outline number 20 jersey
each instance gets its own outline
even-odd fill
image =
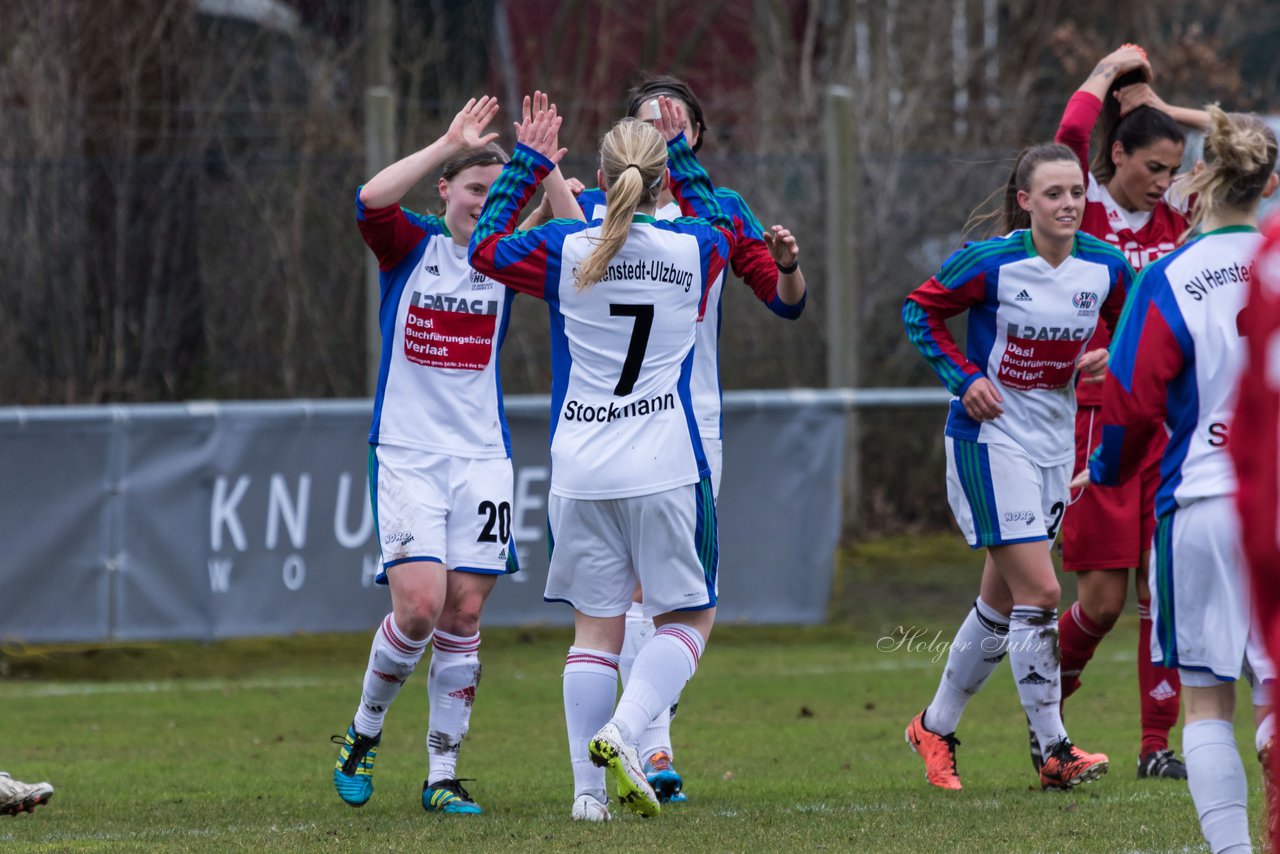
[[[379,377],[369,444],[386,444],[472,459],[510,458],[510,439],[502,403],[497,357],[508,323],[513,292],[468,266],[465,247],[454,242],[441,219],[408,212],[397,206],[366,208],[357,196],[357,222],[363,238],[377,258],[380,269],[381,300],[379,319],[382,336]]]
[[[472,242],[472,265],[515,289],[547,301],[551,318],[552,358],[551,493],[567,498],[597,500],[652,494],[696,482],[709,474],[694,413],[690,390],[696,324],[704,309],[708,286],[723,270],[731,247],[724,231],[696,218],[661,221],[637,214],[625,243],[609,263],[602,280],[585,289],[577,288],[573,270],[594,250],[601,225],[571,220],[555,220],[534,230],[498,237],[513,225],[516,211],[535,188],[537,176],[550,170],[549,160],[520,145],[493,188]],[[691,207],[697,211],[711,191],[710,185],[681,136],[681,148],[671,147],[673,177],[679,178],[682,155],[704,178],[697,191],[705,191]]]

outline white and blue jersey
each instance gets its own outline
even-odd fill
[[[730,258],[731,269],[773,313],[785,319],[797,319],[803,311],[807,295],[794,305],[782,301],[777,292],[778,269],[763,239],[763,227],[740,195],[731,189],[715,187],[715,197],[724,214],[732,221],[738,239]],[[722,439],[722,390],[720,381],[718,344],[722,319],[722,298],[727,272],[717,277],[708,292],[705,312],[697,327],[694,362],[691,380],[692,398],[700,434],[705,439]],[[602,221],[606,208],[606,194],[600,189],[588,189],[576,198],[588,221]],[[679,205],[673,201],[654,212],[658,220],[671,221],[683,215]]]
[[[948,258],[939,273],[908,295],[902,312],[907,334],[953,395],[945,435],[973,443],[1014,446],[1040,466],[1058,466],[1074,458],[1075,375],[1077,363],[1101,318],[1114,325],[1133,274],[1122,253],[1100,240],[1077,233],[1072,254],[1055,268],[1037,254],[1029,230],[1017,230],[1008,235],[968,245]],[[966,413],[961,398],[980,376],[990,381],[1003,397],[1003,415],[980,423]],[[962,355],[944,320],[968,310],[967,352]]]
[[[471,264],[484,274],[548,302],[552,326],[552,493],[561,497],[594,500],[647,495],[694,483],[709,475],[690,392],[695,331],[710,286],[724,270],[735,236],[731,224],[719,208],[707,176],[681,135],[668,146],[675,195],[684,210],[706,218],[663,221],[637,214],[624,245],[610,262],[602,280],[583,290],[577,287],[573,270],[594,250],[601,224],[557,219],[530,231],[513,233],[517,214],[553,165],[532,149],[520,145],[492,188],[471,242]]]
[[[369,444],[386,444],[472,459],[510,458],[510,440],[503,408],[497,355],[507,328],[514,293],[496,281],[473,270],[467,262],[467,247],[455,243],[440,217],[416,215],[397,206],[367,208],[356,193],[357,221],[362,236],[379,261],[381,294],[379,317],[382,339],[379,374]]]
[[[1237,484],[1228,448],[1229,432],[1245,350],[1239,326],[1261,238],[1253,227],[1237,226],[1210,231],[1144,268],[1125,310],[1111,348],[1111,359],[1104,389],[1102,443],[1089,462],[1091,481],[1102,484],[1122,483],[1138,466],[1155,430],[1164,428],[1170,437],[1161,464],[1161,483],[1156,496],[1156,516],[1164,516],[1201,498],[1233,495]]]

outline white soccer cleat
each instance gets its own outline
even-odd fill
[[[29,784],[13,779],[7,772],[0,772],[0,815],[15,815],[21,812],[34,812],[36,807],[48,802],[54,792],[53,786],[46,782]]]
[[[572,811],[572,817],[573,821],[600,822],[606,822],[611,821],[611,815],[607,803],[602,803],[590,794],[578,795],[573,804]]]
[[[652,817],[659,814],[661,807],[653,788],[648,782],[643,770],[637,750],[625,741],[616,725],[610,722],[600,729],[589,743],[589,753],[592,763],[599,767],[606,767],[614,778],[619,802],[632,811],[644,817]]]

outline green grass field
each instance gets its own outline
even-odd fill
[[[979,560],[948,536],[877,542],[843,554],[828,626],[809,628],[718,626],[674,727],[677,756],[691,801],[648,821],[616,812],[613,824],[584,826],[567,818],[573,792],[562,723],[560,674],[570,634],[561,629],[487,630],[483,639],[484,678],[459,770],[487,814],[460,818],[424,814],[418,799],[425,772],[425,670],[410,681],[387,720],[371,804],[358,810],[343,806],[331,788],[332,734],[344,731],[357,701],[370,636],[347,635],[71,650],[7,650],[0,657],[0,698],[5,734],[0,766],[23,780],[49,779],[58,789],[52,803],[33,814],[0,819],[0,849],[43,851],[216,851],[237,850],[502,851],[649,850],[706,851],[1041,852],[1206,851],[1185,783],[1135,780],[1138,705],[1134,680],[1136,617],[1129,615],[1103,645],[1066,713],[1074,740],[1113,757],[1111,774],[1073,793],[1041,793],[1027,758],[1023,717],[1006,664],[972,703],[961,725],[959,763],[966,790],[951,794],[927,786],[920,762],[903,743],[903,726],[931,697],[942,667],[933,650],[878,649],[879,639],[918,628],[920,642],[949,639],[976,591]],[[1251,748],[1246,755],[1255,841],[1261,839],[1261,793]],[[1252,746],[1247,697],[1241,695],[1240,742]]]

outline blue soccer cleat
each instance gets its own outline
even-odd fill
[[[644,772],[646,779],[654,791],[660,803],[685,803],[688,797],[682,792],[683,781],[681,776],[674,767],[670,754],[665,751],[657,751],[648,757],[644,764]]]
[[[422,804],[425,811],[452,814],[478,814],[483,812],[482,808],[473,800],[458,779],[445,779],[432,784],[424,781],[422,796]]]
[[[339,755],[334,767],[333,778],[338,795],[347,804],[358,807],[368,802],[373,792],[373,771],[377,748],[380,743],[380,733],[373,736],[358,735],[351,724],[345,736],[333,736],[331,740],[340,745]]]

